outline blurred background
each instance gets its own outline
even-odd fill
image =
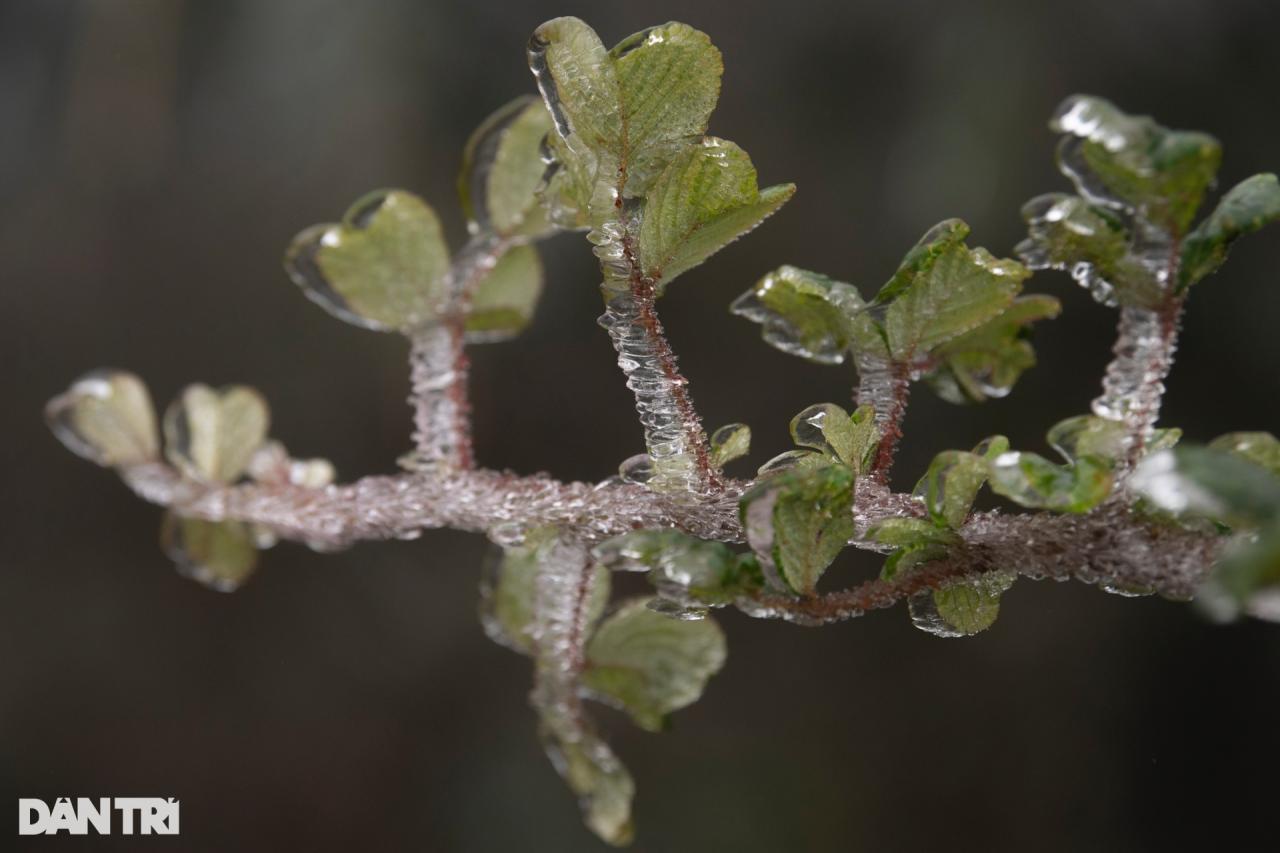
[[[795,180],[800,192],[781,214],[673,287],[661,310],[707,425],[747,421],[756,441],[741,475],[788,446],[787,420],[813,401],[848,401],[852,372],[807,365],[762,345],[755,325],[727,315],[727,304],[766,270],[789,261],[876,289],[924,229],[946,216],[966,218],[976,243],[1007,255],[1024,232],[1017,209],[1028,196],[1068,187],[1054,169],[1047,119],[1064,95],[1096,92],[1172,126],[1211,130],[1225,143],[1222,185],[1280,166],[1276,3],[1153,0],[1056,3],[822,2],[463,2],[298,0],[12,0],[0,4],[0,436],[0,803],[22,796],[180,796],[183,835],[144,846],[189,850],[599,850],[540,750],[528,706],[529,662],[486,640],[475,617],[483,538],[444,531],[324,556],[287,543],[264,555],[260,572],[236,595],[218,595],[176,575],[156,544],[160,512],[58,445],[41,423],[41,405],[89,368],[115,365],[142,374],[162,406],[189,381],[255,384],[273,404],[273,433],[298,455],[331,457],[344,479],[391,470],[410,440],[404,343],[333,321],[288,283],[279,262],[290,236],[378,186],[405,186],[436,204],[456,245],[464,238],[453,183],[465,137],[493,108],[534,87],[523,60],[526,37],[545,18],[577,13],[609,42],[673,17],[709,32],[728,68],[712,131],[746,147],[766,183]],[[655,737],[602,710],[601,721],[637,780],[638,851],[1273,849],[1276,762],[1280,759],[1280,625],[1210,626],[1184,605],[1024,580],[1009,593],[995,629],[969,641],[943,641],[913,630],[903,608],[817,631],[722,613],[731,659],[701,700]],[[520,339],[473,352],[477,455],[487,466],[597,481],[642,447],[640,430],[598,315],[597,271],[580,234],[544,244],[549,287],[533,328]],[[1202,441],[1229,430],[1280,428],[1280,230],[1240,242],[1226,268],[1194,292],[1164,419]],[[1114,318],[1062,274],[1043,273],[1029,286],[1061,297],[1065,315],[1036,332],[1041,363],[1007,400],[957,409],[920,390],[909,413],[897,484],[909,488],[935,452],[1003,431],[1019,447],[1042,451],[1045,428],[1087,408],[1109,354]],[[136,849],[137,839],[30,839],[29,849]],[[828,578],[841,586],[876,572],[875,562],[844,557]]]

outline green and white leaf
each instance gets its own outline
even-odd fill
[[[380,331],[404,331],[435,321],[445,304],[449,255],[435,211],[416,195],[400,190],[383,190],[366,195],[348,210],[341,224],[315,225],[296,236],[285,257],[286,270],[307,296],[335,316],[359,326]]]
[[[1186,237],[1182,247],[1178,280],[1180,289],[1190,286],[1218,269],[1226,259],[1231,244],[1239,237],[1257,230],[1280,219],[1280,182],[1275,174],[1257,174],[1239,183],[1226,194],[1212,213]]]
[[[230,484],[239,479],[246,471],[255,453],[266,441],[270,417],[266,401],[254,388],[238,385],[215,389],[203,384],[194,384],[187,387],[165,412],[164,424],[166,457],[185,477],[208,482]]]
[[[845,361],[857,335],[862,335],[864,346],[873,346],[877,341],[883,351],[883,339],[879,330],[865,312],[865,302],[852,286],[817,273],[790,266],[783,266],[766,275],[732,303],[730,311],[762,325],[762,338],[777,349],[817,363],[837,364]]]
[[[528,244],[508,249],[477,286],[466,321],[466,337],[469,344],[506,340],[519,334],[532,321],[543,286],[543,271],[538,251]]]
[[[605,742],[592,732],[581,730],[557,734],[552,726],[544,724],[540,731],[542,741],[554,767],[577,797],[588,828],[607,843],[617,846],[627,845],[633,840],[634,834],[631,806],[635,791],[634,782],[629,772]]]
[[[715,430],[710,437],[711,463],[718,468],[722,468],[725,464],[748,454],[750,449],[751,435],[750,427],[745,424],[736,423],[723,426]]]
[[[825,570],[846,545],[854,530],[852,511],[854,495],[854,472],[843,464],[829,464],[821,467],[799,467],[770,477],[758,485],[741,500],[741,512],[747,540],[759,559],[764,576],[775,586],[802,594],[811,594]]]
[[[1197,593],[1197,602],[1214,617],[1222,621],[1236,618],[1242,613],[1273,622],[1280,622],[1280,522],[1274,522],[1253,538],[1242,538],[1234,543],[1223,558],[1214,566],[1208,579]]]
[[[686,147],[672,159],[653,184],[646,197],[640,231],[640,264],[644,275],[654,282],[660,293],[667,283],[756,227],[794,194],[795,186],[790,184],[758,190],[756,171],[747,154],[733,142],[707,136],[698,144]]]
[[[241,586],[251,575],[257,566],[258,558],[257,538],[250,524],[238,521],[209,521],[197,518],[184,517],[172,511],[167,511],[162,525],[161,538],[162,548],[183,576],[190,578],[215,591],[232,592]]]
[[[860,407],[851,415],[839,406],[828,402],[808,407],[793,418],[790,424],[790,430],[794,443],[801,447],[816,449],[834,461],[838,461],[851,468],[856,476],[864,469],[878,446],[879,436],[871,406],[867,405]]]
[[[998,617],[1001,595],[1011,587],[1017,576],[1011,572],[988,572],[973,580],[953,583],[942,588],[914,596],[907,603],[914,626],[939,637],[958,637],[975,635],[991,627]]]
[[[1060,512],[1083,513],[1095,507],[1110,494],[1113,481],[1110,462],[1098,457],[1086,455],[1065,466],[1057,465],[1034,453],[1012,451],[1001,454],[990,461],[988,474],[990,487],[997,493],[1023,506]]]
[[[722,543],[699,539],[677,529],[634,531],[608,540],[595,548],[592,553],[604,566],[615,571],[647,571],[652,584],[664,594],[677,591],[680,598],[711,606],[727,605],[740,594],[758,585],[752,566],[744,564],[741,558]]]
[[[1153,454],[1141,462],[1130,479],[1131,487],[1156,506],[1171,513],[1207,517],[1237,528],[1250,529],[1265,525],[1280,517],[1280,478],[1266,468],[1228,450],[1200,447],[1183,446]]]
[[[1228,451],[1253,463],[1280,477],[1280,441],[1272,433],[1260,432],[1236,432],[1223,435],[1210,442],[1209,447],[1214,449]]]
[[[547,218],[536,193],[547,169],[541,151],[543,141],[552,128],[551,117],[541,99],[531,95],[513,100],[488,117],[471,136],[466,146],[458,186],[462,206],[473,233],[490,232],[503,236],[536,237],[548,230]]]
[[[914,493],[924,504],[934,522],[951,529],[959,529],[967,519],[974,500],[987,478],[988,462],[982,456],[969,452],[952,450],[941,452],[935,456],[925,475],[916,486]]]
[[[699,698],[708,679],[723,666],[727,655],[724,635],[711,619],[685,621],[669,618],[647,607],[651,599],[639,598],[625,603],[602,623],[587,644],[583,684],[593,696],[623,708],[640,727],[652,731],[659,731],[667,714],[691,704]]]
[[[158,427],[154,408],[146,385],[135,374],[114,370],[98,370],[81,377],[64,393],[49,401],[45,409],[45,418],[54,435],[72,452],[99,465],[121,467],[154,461],[159,455]]]
[[[952,403],[979,402],[1007,395],[1022,373],[1036,364],[1035,352],[1025,337],[1032,322],[1057,317],[1061,309],[1060,303],[1053,297],[1042,295],[1020,296],[999,316],[935,349],[931,356],[932,364],[925,377],[938,395]]]

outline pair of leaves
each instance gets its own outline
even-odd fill
[[[451,262],[437,213],[426,201],[404,190],[381,190],[366,195],[350,207],[341,223],[316,225],[298,234],[286,254],[285,268],[307,296],[340,319],[373,330],[406,332],[447,319],[465,289],[470,300],[465,321],[469,341],[478,342],[504,339],[521,331],[531,318],[542,287],[542,269],[536,250],[525,244],[554,230],[537,195],[545,169],[540,146],[550,127],[550,118],[539,100],[527,96],[513,101],[490,116],[469,139],[457,185],[474,243]]]
[[[1228,192],[1213,213],[1193,230],[1188,230],[1218,170],[1222,152],[1217,141],[1203,133],[1165,129],[1146,116],[1129,116],[1104,99],[1079,95],[1067,99],[1059,108],[1050,126],[1063,135],[1058,148],[1059,169],[1074,182],[1079,195],[1049,194],[1032,199],[1023,209],[1030,235],[1016,250],[1030,267],[1067,270],[1102,303],[1155,308],[1220,267],[1233,240],[1280,217],[1280,188],[1273,174],[1252,176]]]
[[[759,190],[756,171],[745,151],[730,141],[704,135],[718,97],[723,67],[719,53],[705,34],[676,21],[641,31],[607,50],[595,32],[578,18],[558,18],[539,27],[530,43],[529,62],[553,119],[558,140],[550,148],[557,160],[545,191],[548,204],[561,219],[594,227],[614,241],[621,239],[615,227],[605,227],[624,218],[622,229],[638,248],[627,250],[627,278],[637,273],[660,294],[667,283],[760,224],[791,197],[795,186],[787,184]]]
[[[1155,506],[1178,515],[1207,518],[1230,527],[1238,534],[1201,589],[1197,599],[1218,619],[1234,619],[1242,613],[1280,622],[1280,441],[1268,433],[1234,433],[1215,440],[1210,447],[1182,447],[1150,455],[1137,467],[1132,478],[1132,487]]]
[[[761,477],[795,468],[810,469],[836,464],[848,467],[855,477],[867,470],[874,456],[880,437],[875,421],[873,408],[869,405],[861,406],[851,414],[836,404],[823,403],[810,406],[798,413],[790,422],[790,432],[793,442],[798,446],[806,449],[786,451],[765,463],[758,472]]]
[[[926,376],[945,399],[955,402],[1005,395],[1023,370],[1034,364],[1034,354],[1022,335],[1031,322],[1057,315],[1058,303],[1046,295],[1017,299],[1029,271],[1016,261],[997,259],[984,249],[969,249],[964,241],[970,231],[963,221],[946,220],[928,231],[902,261],[897,271],[869,303],[850,285],[788,265],[768,274],[733,303],[731,311],[763,325],[763,339],[781,350],[820,363],[841,363],[851,355],[861,364],[868,360],[903,365],[911,374]]]

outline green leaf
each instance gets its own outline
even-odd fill
[[[1127,432],[1123,423],[1092,415],[1082,415],[1065,419],[1052,426],[1047,434],[1048,443],[1070,464],[1086,454],[1114,463],[1126,456],[1128,443]],[[1144,447],[1144,452],[1151,453],[1174,446],[1181,437],[1181,430],[1174,428],[1156,430]]]
[[[1082,456],[1071,465],[1059,466],[1034,453],[1018,452],[1005,452],[989,462],[989,483],[993,491],[1023,506],[1060,512],[1083,513],[1095,507],[1110,494],[1113,481],[1110,464],[1105,460],[1089,455]]]
[[[1214,449],[1228,451],[1253,463],[1280,477],[1280,441],[1269,432],[1234,432],[1219,437],[1210,442],[1209,447]]]
[[[595,548],[592,553],[604,566],[616,571],[648,571],[650,581],[666,598],[683,603],[719,606],[730,603],[744,592],[759,585],[753,566],[747,565],[726,546],[718,542],[702,540],[676,529],[634,531],[606,541]]]
[[[950,450],[936,455],[913,493],[922,499],[934,523],[953,529],[959,529],[967,519],[974,500],[987,478],[988,461],[981,456],[963,451]]]
[[[1025,337],[1032,322],[1057,317],[1061,309],[1060,303],[1053,297],[1042,295],[1020,296],[1002,313],[995,318],[935,349],[931,356],[932,365],[925,377],[940,397],[952,403],[978,402],[1007,395],[1022,373],[1036,364],[1034,349]]]
[[[599,211],[597,219],[609,214],[613,191],[622,196],[644,196],[648,184],[685,145],[705,132],[709,116],[718,98],[722,65],[719,53],[704,34],[678,22],[655,27],[625,39],[612,51],[606,51],[596,33],[578,18],[557,18],[539,27],[530,42],[529,62],[559,134],[566,141],[569,156],[585,169],[592,188],[590,206]]]
[[[1053,269],[1066,271],[1099,302],[1113,307],[1121,304],[1156,307],[1164,298],[1164,287],[1146,263],[1133,251],[1131,234],[1128,227],[1116,211],[1092,204],[1084,198],[1057,192],[1034,197],[1022,207],[1022,215],[1028,224],[1029,237],[1015,248],[1015,252],[1031,269]]]
[[[734,423],[723,426],[714,431],[710,438],[712,464],[718,468],[722,468],[726,463],[747,455],[750,449],[751,435],[750,427],[745,424]]]
[[[762,325],[762,338],[777,349],[817,363],[836,364],[845,362],[855,331],[853,317],[860,317],[861,333],[869,340],[879,338],[879,333],[865,313],[865,303],[852,286],[794,266],[783,266],[759,279],[755,286],[736,299],[731,306],[731,312]]]
[[[1029,271],[1016,261],[996,259],[984,249],[969,250],[963,243],[969,227],[959,220],[947,220],[927,232],[875,299],[878,304],[888,303],[884,327],[890,351],[896,360],[908,362],[942,344],[976,328],[999,315],[1012,303]]]
[[[617,846],[629,845],[634,836],[634,825],[631,815],[631,805],[635,790],[634,781],[626,768],[602,739],[588,731],[575,732],[574,737],[558,736],[550,726],[544,725],[540,731],[544,746],[556,769],[579,800],[586,825],[605,842]]]
[[[944,545],[957,541],[950,531],[943,529],[924,519],[895,517],[886,519],[876,524],[867,531],[867,538],[874,542],[896,548],[906,548],[924,544],[933,544]]]
[[[552,128],[550,115],[541,100],[534,96],[523,96],[508,103],[486,119],[471,136],[466,146],[458,186],[462,206],[473,233],[490,232],[505,236],[516,235],[537,236],[547,230],[546,218],[536,193],[543,179],[546,169],[541,150],[543,141]]]
[[[586,646],[587,665],[583,675],[583,685],[599,699],[623,707],[639,727],[652,731],[661,730],[666,715],[691,704],[699,698],[708,679],[723,666],[727,653],[724,635],[712,620],[682,621],[664,616],[646,606],[652,599],[640,598],[625,603],[601,624]]]
[[[1274,523],[1252,540],[1237,541],[1215,567],[1197,595],[1197,600],[1215,617],[1223,621],[1237,618],[1242,612],[1269,621],[1280,621],[1280,523]]]
[[[341,224],[317,225],[303,231],[294,240],[285,257],[286,270],[307,296],[335,316],[359,326],[380,331],[408,330],[436,320],[447,298],[445,282],[450,259],[435,211],[417,196],[401,190],[382,190],[364,196],[347,211]]]
[[[495,642],[526,655],[535,654],[535,585],[542,561],[541,550],[554,544],[555,531],[552,527],[529,532],[524,545],[502,549],[495,547],[495,555],[487,562],[481,586],[480,618],[487,636]],[[585,625],[594,625],[603,613],[608,601],[610,590],[609,571],[599,566],[591,590],[591,598],[587,604]]]
[[[1239,455],[1222,449],[1184,446],[1150,455],[1141,462],[1130,479],[1131,487],[1158,507],[1172,513],[1204,516],[1236,527],[1251,528],[1260,526],[1280,517],[1280,477]]]
[[[265,443],[269,424],[269,409],[263,397],[255,390],[246,386],[229,386],[216,390],[202,384],[192,384],[168,408],[164,417],[165,451],[171,463],[187,477],[198,480],[226,484],[233,483],[245,473],[254,454]]]
[[[232,592],[242,585],[255,570],[258,559],[258,551],[252,526],[238,521],[207,521],[202,519],[185,517],[169,510],[165,515],[161,533],[162,548],[183,576],[190,578],[215,591]]]
[[[807,450],[789,450],[777,455],[766,462],[757,471],[757,477],[761,478],[771,476],[794,469],[807,469],[824,467],[830,463],[830,458],[821,453]]]
[[[794,442],[801,447],[813,448],[851,468],[856,475],[863,470],[878,445],[879,435],[871,406],[865,404],[851,415],[836,404],[824,403],[810,406],[795,416],[790,423],[790,431]]]
[[[827,465],[822,467],[799,468],[774,475],[758,485],[741,500],[741,512],[747,541],[759,558],[762,571],[772,583],[805,594],[813,593],[822,574],[846,545],[854,530],[852,511],[854,495],[854,472],[844,465]]]
[[[973,580],[953,583],[942,588],[914,596],[907,602],[914,626],[936,636],[947,637],[971,636],[990,628],[998,617],[1001,595],[1008,590],[1016,579],[1016,574],[1011,572],[988,572]]]
[[[1127,115],[1105,99],[1077,94],[1062,103],[1050,124],[1054,131],[1065,134],[1058,148],[1059,168],[1075,183],[1080,194],[1094,202],[1130,209],[1175,237],[1184,234],[1216,174],[1221,160],[1221,148],[1216,139],[1204,133],[1170,130],[1155,123],[1150,117]]]
[[[1280,185],[1275,174],[1257,174],[1236,185],[1223,197],[1214,211],[1195,229],[1188,235],[1183,244],[1179,269],[1179,289],[1184,289],[1218,269],[1226,259],[1230,245],[1240,236],[1256,231],[1270,223],[1280,220]]]
[[[98,370],[81,377],[64,393],[49,401],[45,409],[46,421],[56,437],[72,452],[99,465],[121,467],[154,461],[159,456],[159,442],[155,411],[145,384],[135,374],[113,370]]]
[[[646,196],[640,230],[640,265],[645,276],[653,281],[660,291],[667,283],[759,225],[793,195],[795,187],[789,184],[758,190],[756,171],[747,154],[733,142],[707,136],[699,144],[688,147],[670,161]]]
[[[543,270],[537,250],[530,245],[513,247],[505,252],[477,287],[466,321],[466,338],[469,343],[491,342],[509,339],[523,331],[533,317],[543,286]]]

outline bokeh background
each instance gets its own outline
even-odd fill
[[[780,215],[673,287],[661,310],[707,423],[749,422],[756,444],[742,474],[786,447],[789,416],[811,402],[849,399],[850,371],[806,365],[763,346],[755,326],[727,315],[726,304],[768,268],[790,261],[875,289],[924,229],[948,215],[968,219],[976,242],[1006,254],[1022,235],[1021,201],[1067,185],[1054,171],[1047,118],[1064,95],[1092,91],[1173,126],[1210,129],[1225,142],[1224,185],[1280,165],[1276,3],[1157,0],[1038,3],[842,2],[461,2],[301,0],[30,0],[0,4],[0,802],[23,796],[180,796],[183,835],[144,846],[177,850],[601,850],[539,750],[528,705],[529,662],[486,641],[475,617],[483,539],[445,531],[326,556],[282,544],[241,592],[224,597],[177,576],[156,546],[159,511],[136,500],[109,474],[71,457],[43,428],[41,405],[86,369],[112,364],[143,374],[162,405],[190,381],[254,383],[273,403],[274,431],[296,454],[329,456],[345,478],[390,470],[409,442],[404,343],[335,322],[299,294],[279,267],[289,237],[377,186],[406,186],[436,203],[456,244],[464,237],[452,186],[465,137],[496,106],[533,88],[522,50],[534,26],[560,13],[586,17],[608,42],[673,17],[707,30],[725,54],[724,93],[711,130],[748,148],[765,183],[795,180],[800,193]],[[913,630],[901,608],[819,631],[722,614],[732,649],[727,667],[661,737],[637,731],[610,711],[600,715],[637,780],[638,851],[1274,849],[1275,770],[1280,754],[1280,626],[1209,626],[1184,604],[1117,598],[1078,584],[1019,583],[1007,597],[998,626],[972,641],[942,641]],[[601,329],[593,260],[578,234],[544,245],[550,289],[524,338],[474,351],[477,454],[487,466],[597,480],[642,446],[630,399]],[[1280,231],[1240,242],[1226,268],[1195,291],[1165,419],[1203,440],[1229,430],[1280,428]],[[1108,355],[1114,317],[1060,274],[1044,273],[1031,286],[1061,296],[1066,313],[1037,333],[1041,363],[1010,398],[977,408],[953,408],[920,391],[910,410],[897,482],[908,487],[938,449],[969,446],[993,431],[1042,452],[1045,427],[1086,409]],[[137,839],[35,839],[27,849],[136,850]],[[872,574],[875,563],[850,557],[830,573],[835,584]]]

